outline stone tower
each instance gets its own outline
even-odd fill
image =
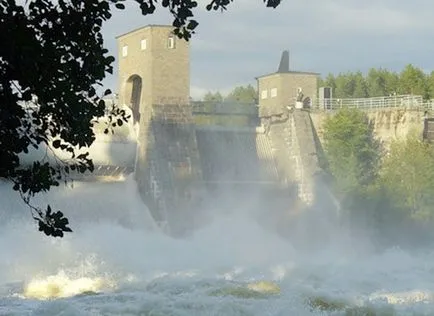
[[[200,176],[200,166],[189,94],[190,83],[189,66],[189,43],[175,35],[173,26],[149,25],[117,37],[118,42],[119,66],[119,105],[126,105],[132,109],[134,122],[137,122],[138,129],[137,150],[134,174],[140,194],[157,224],[172,235],[182,234],[189,230],[193,223],[189,214],[194,211]]]
[[[303,93],[303,101],[307,102],[306,106],[308,106],[316,104],[317,86],[317,81],[319,74],[313,72],[295,71],[290,69],[289,51],[283,51],[277,71],[269,74],[257,77],[258,90],[259,96],[259,108],[260,116],[263,117],[278,115],[282,113],[287,106],[294,106],[298,95],[299,91]]]
[[[173,27],[162,25],[148,25],[117,37],[118,49],[119,85],[118,89],[120,105],[128,105],[133,111],[135,121],[139,119],[141,113],[145,113],[146,109],[156,104],[189,104],[190,75],[189,70],[189,43],[173,34]]]

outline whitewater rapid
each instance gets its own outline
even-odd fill
[[[74,188],[58,188],[38,198],[40,205],[50,204],[55,208],[60,208],[69,218],[74,232],[61,239],[53,239],[38,232],[27,209],[7,183],[0,183],[0,315],[187,315],[400,315],[434,315],[434,253],[428,250],[410,253],[396,247],[380,253],[358,250],[364,248],[348,243],[331,242],[328,246],[311,253],[295,251],[291,243],[264,229],[244,212],[225,213],[224,217],[216,215],[211,225],[184,239],[172,239],[161,233],[155,226],[140,198],[133,179],[115,183],[75,183]]]

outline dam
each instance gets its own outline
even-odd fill
[[[134,172],[143,199],[156,221],[171,231],[187,231],[200,224],[200,211],[222,201],[232,201],[229,208],[243,201],[251,200],[252,213],[259,210],[275,210],[282,219],[319,204],[326,208],[327,203],[336,208],[333,196],[324,201],[325,194],[316,195],[316,191],[325,189],[320,183],[322,171],[320,167],[321,138],[317,130],[321,130],[322,120],[337,108],[345,106],[367,109],[375,113],[399,109],[408,110],[415,114],[414,125],[421,129],[423,124],[418,116],[424,105],[421,96],[395,96],[391,98],[378,98],[347,100],[335,100],[326,88],[317,89],[319,73],[291,70],[288,51],[283,52],[276,71],[257,77],[258,99],[256,104],[200,102],[190,101],[189,43],[174,36],[170,26],[150,25],[116,37],[118,41],[119,82],[118,95],[111,101],[131,109],[134,123],[137,127],[137,149]],[[386,125],[379,122],[378,131]]]
[[[341,107],[352,107],[367,110],[379,136],[388,140],[405,135],[408,131],[403,126],[412,126],[421,130],[426,140],[433,140],[434,126],[421,96],[412,95],[362,99],[334,99],[327,87],[318,87],[319,73],[291,70],[288,51],[284,51],[275,71],[257,77],[258,101],[251,104],[231,102],[196,102],[190,100],[190,43],[175,37],[172,26],[148,25],[117,37],[118,45],[118,93],[104,98],[107,108],[114,104],[126,110],[131,116],[128,123],[116,128],[114,135],[104,133],[103,120],[94,126],[96,139],[89,152],[95,166],[94,172],[76,176],[81,180],[96,181],[116,181],[133,174],[141,197],[158,225],[170,235],[182,235],[199,227],[206,221],[203,210],[212,211],[212,206],[224,202],[229,209],[242,203],[254,213],[275,212],[278,224],[284,225],[292,216],[319,205],[323,208],[336,208],[336,202],[321,181],[322,170],[320,166],[322,131],[321,127],[325,118]],[[42,147],[38,152],[21,156],[23,162],[46,155],[46,151]],[[60,150],[57,155],[62,158]]]
[[[294,204],[308,207],[314,203],[314,177],[319,171],[315,138],[309,114],[303,108],[316,101],[318,73],[293,71],[289,67],[289,53],[284,51],[277,71],[257,78],[259,88],[261,92],[258,104],[195,102],[190,101],[189,43],[174,36],[171,27],[152,25],[129,32],[118,37],[119,71],[119,93],[112,102],[131,108],[134,123],[137,127],[137,148],[134,172],[142,197],[156,221],[176,235],[175,230],[188,231],[200,224],[200,210],[209,208],[217,200],[235,203],[254,198],[251,209],[281,209],[281,213],[289,212]],[[305,94],[302,106],[291,104],[301,93]]]

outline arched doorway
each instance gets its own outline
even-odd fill
[[[303,108],[311,108],[312,106],[312,102],[310,97],[306,97],[303,101]]]
[[[142,79],[140,76],[136,75],[132,75],[127,81],[126,90],[126,95],[125,93],[127,105],[131,108],[133,115],[133,123],[139,122],[140,120],[140,108],[142,89]]]

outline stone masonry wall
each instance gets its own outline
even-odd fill
[[[434,143],[434,118],[426,118],[424,121],[424,132],[423,130],[424,135],[424,139],[431,143]]]
[[[182,105],[155,105],[151,108],[148,125],[142,124],[140,128],[145,128],[147,133],[146,144],[139,144],[147,150],[140,150],[137,161],[136,176],[138,180],[141,194],[155,219],[168,225],[173,235],[189,230],[188,225],[192,224],[192,217],[188,215],[195,210],[195,203],[197,203],[199,190],[197,186],[201,176],[200,164],[193,120],[190,107]]]
[[[315,137],[311,120],[308,112],[303,110],[296,110],[292,112],[292,117],[294,124],[296,137],[298,142],[300,162],[301,162],[302,174],[301,185],[303,186],[302,197],[307,203],[311,203],[314,198],[313,194],[314,190],[314,178],[316,173],[320,171],[317,149],[315,141]]]
[[[142,113],[153,104],[189,104],[190,90],[190,74],[189,43],[173,35],[173,26],[150,25],[143,28],[138,29],[118,37],[119,101],[121,105],[129,105],[131,94],[131,78],[136,75],[142,79],[142,88],[140,101],[141,107],[140,112]],[[169,48],[169,38],[173,39],[174,43],[174,48]],[[127,55],[122,54],[124,47],[127,47]],[[142,46],[142,41],[146,41],[145,46]]]
[[[173,27],[164,28],[160,27],[158,28],[152,28],[152,36],[153,40],[152,53],[152,104],[189,104],[190,90],[190,67],[189,42],[172,35]],[[171,35],[173,39],[175,47],[171,49],[167,47],[168,39]]]

